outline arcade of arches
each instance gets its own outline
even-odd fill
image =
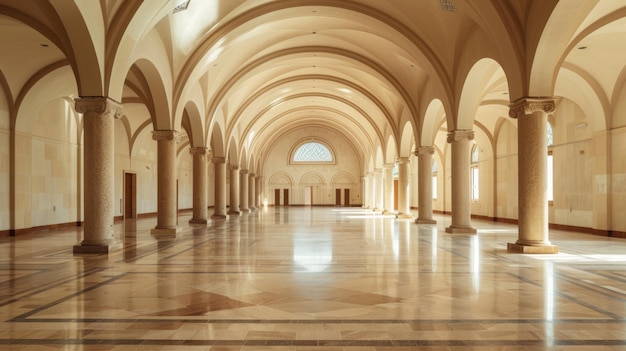
[[[188,227],[203,228],[221,224],[273,206],[350,206],[420,226],[436,226],[439,218],[446,218],[445,231],[452,239],[480,235],[481,226],[501,222],[517,226],[516,235],[505,240],[508,253],[559,253],[559,244],[550,239],[549,228],[626,238],[626,3],[609,0],[531,0],[525,1],[409,0],[177,0],[54,0],[0,0],[0,215],[0,236],[11,240],[52,229],[77,228],[79,236],[66,246],[75,255],[112,253],[120,247],[115,227],[120,220],[154,218],[151,235],[176,237]]]

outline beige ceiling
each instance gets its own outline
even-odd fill
[[[495,133],[500,119],[507,119],[507,104],[523,96],[553,96],[577,101],[587,114],[607,116],[596,128],[609,128],[619,122],[611,117],[622,96],[626,50],[626,4],[621,1],[601,0],[448,0],[191,0],[185,10],[173,12],[183,0],[72,1],[0,0],[0,85],[4,93],[0,111],[5,110],[2,123],[26,130],[33,107],[56,98],[83,96],[107,96],[124,103],[127,110],[125,125],[131,135],[154,129],[185,130],[183,144],[211,147],[215,156],[227,156],[233,162],[248,163],[241,155],[251,155],[262,164],[263,156],[283,134],[296,129],[322,125],[347,136],[368,168],[409,154],[416,144],[432,145],[444,130],[475,128],[476,122],[487,133]]]

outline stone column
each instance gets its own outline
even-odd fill
[[[548,223],[547,174],[547,116],[555,110],[555,103],[553,98],[522,98],[510,105],[510,117],[518,119],[518,181],[519,233],[517,243],[508,243],[508,252],[527,253],[558,253],[558,247],[551,244],[549,240]]]
[[[433,195],[432,182],[432,156],[434,153],[434,147],[430,146],[423,146],[417,148],[415,153],[418,158],[418,210],[419,208],[418,217],[415,222],[419,224],[435,224],[436,222],[433,218],[433,212],[432,199]]]
[[[156,226],[150,233],[159,235],[166,234],[171,235],[183,230],[177,226],[178,217],[177,210],[177,176],[176,163],[177,141],[177,131],[171,130],[158,130],[153,132],[153,139],[157,141],[157,222]]]
[[[410,211],[410,206],[409,202],[410,195],[409,172],[409,168],[410,162],[408,157],[399,157],[398,162],[398,218],[412,219],[413,217]]]
[[[375,177],[374,192],[375,190],[375,202],[374,211],[383,211],[384,206],[383,191],[383,169],[377,168],[374,173]]]
[[[208,168],[207,159],[208,149],[204,147],[195,147],[190,148],[190,152],[193,156],[193,215],[189,222],[193,224],[206,224],[208,215],[208,193],[207,174]]]
[[[230,169],[230,206],[228,214],[236,215],[240,215],[240,205],[239,200],[240,192],[239,194],[240,189],[239,180],[239,165],[231,165],[229,169]]]
[[[376,180],[375,173],[373,172],[368,172],[368,204],[368,209],[375,209],[376,207]]]
[[[85,196],[84,207],[84,237],[80,244],[73,246],[73,253],[107,253],[122,246],[115,239],[113,234],[114,208],[114,119],[120,117],[122,106],[118,103],[106,97],[86,97],[75,99],[75,108],[77,112],[83,114],[84,134],[84,192]]]
[[[383,169],[383,186],[384,192],[383,196],[384,200],[383,207],[383,214],[395,214],[394,203],[394,179],[393,174],[394,164],[387,164]]]
[[[240,170],[240,208],[242,212],[249,212],[248,195],[248,171],[247,169],[244,169]]]
[[[255,207],[259,208],[263,205],[261,200],[262,194],[262,176],[256,176],[255,179],[255,184],[256,182],[255,189]]]
[[[448,133],[448,143],[451,143],[452,163],[451,177],[452,222],[450,226],[446,228],[446,232],[455,234],[460,233],[473,234],[477,233],[476,229],[471,227],[470,188],[470,161],[469,146],[470,142],[474,137],[474,132],[471,130],[455,130]]]
[[[226,161],[224,157],[214,157],[212,160],[214,164],[215,172],[215,200],[214,213],[211,219],[223,219],[227,218],[226,205],[226,165],[225,163]]]
[[[361,202],[362,200],[362,205],[361,207],[365,209],[368,208],[368,201],[369,197],[368,190],[368,177],[369,176],[365,175],[362,178],[362,195]]]
[[[254,211],[255,209],[255,197],[256,193],[255,188],[255,174],[253,173],[249,173],[248,178],[248,195],[249,193],[248,202],[250,211]]]

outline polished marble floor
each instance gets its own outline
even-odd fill
[[[72,246],[81,239],[81,228],[32,234],[13,238],[0,238],[0,350],[323,350],[327,351],[422,350],[626,350],[626,240],[578,233],[551,231],[551,240],[561,249],[558,255],[523,255],[506,253],[506,244],[517,239],[517,227],[506,224],[474,220],[479,235],[453,235],[445,233],[451,217],[437,217],[438,225],[419,225],[357,208],[266,208],[203,226],[189,226],[187,216],[179,217],[183,232],[174,237],[158,237],[150,234],[156,219],[143,219],[116,223],[115,231],[124,248],[109,255],[72,255]]]

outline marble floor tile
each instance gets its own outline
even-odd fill
[[[626,350],[626,240],[571,232],[551,231],[551,241],[560,248],[559,255],[523,255],[506,253],[506,244],[517,240],[517,226],[494,222],[474,221],[478,235],[452,235],[444,232],[451,218],[439,215],[437,225],[420,225],[356,208],[270,207],[204,225],[187,225],[189,216],[179,217],[184,230],[174,238],[150,235],[155,218],[115,222],[115,233],[123,248],[106,255],[74,255],[71,247],[82,239],[81,227],[0,239],[0,350],[276,350],[280,351],[481,350]]]

